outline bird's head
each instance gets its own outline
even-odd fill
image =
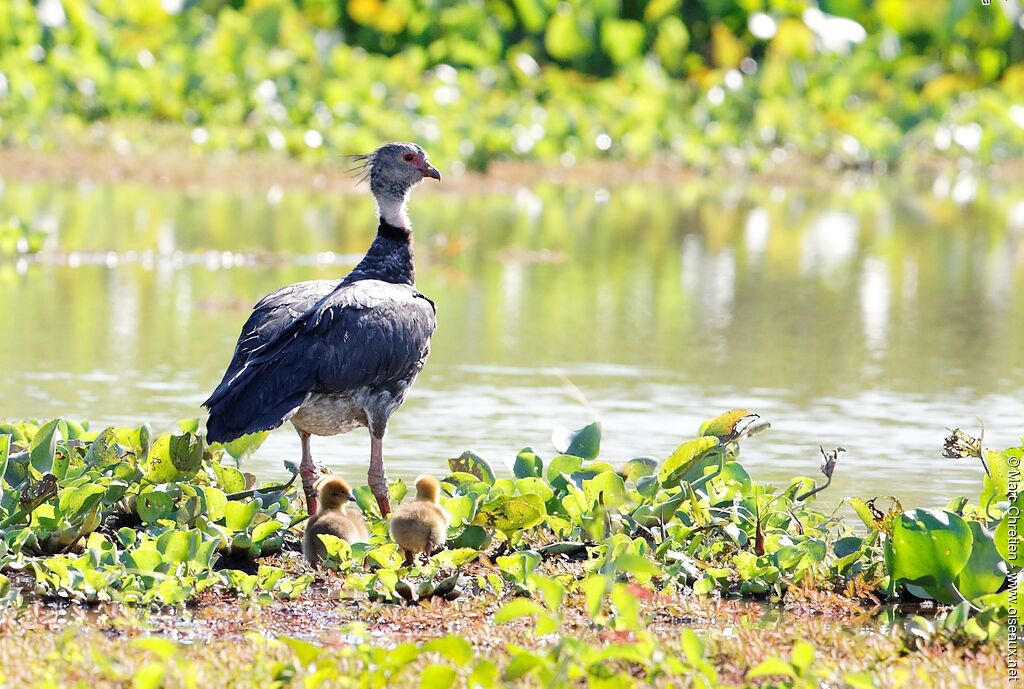
[[[406,142],[397,142],[383,145],[371,153],[353,157],[357,164],[357,168],[363,171],[363,180],[368,180],[373,194],[377,202],[380,215],[391,225],[408,228],[409,224],[405,209],[407,196],[411,188],[427,177],[437,180],[441,179],[440,172],[428,162],[425,151],[418,144]]]
[[[417,493],[417,499],[436,503],[439,502],[440,483],[435,477],[428,475],[422,475],[415,480],[415,485]]]
[[[347,503],[356,500],[352,494],[350,485],[343,479],[337,476],[329,475],[321,480],[318,485],[319,509],[322,511],[342,508]]]
[[[406,142],[397,142],[383,145],[371,153],[354,157],[358,162],[363,164],[371,189],[376,197],[387,196],[395,198],[402,198],[414,186],[425,178],[442,179],[439,171],[429,163],[425,151],[418,144]]]

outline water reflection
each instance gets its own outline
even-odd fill
[[[406,407],[395,416],[386,446],[394,476],[440,469],[442,459],[470,446],[501,463],[527,444],[549,454],[551,427],[584,423],[594,413],[605,423],[607,457],[622,460],[634,454],[666,455],[708,416],[730,407],[752,407],[774,422],[774,431],[750,441],[745,453],[756,478],[780,482],[817,471],[819,444],[847,447],[833,494],[897,494],[907,502],[936,504],[957,493],[974,494],[980,469],[939,458],[946,425],[973,427],[982,416],[991,445],[1009,444],[1019,437],[1024,419],[1024,291],[1024,200],[1005,189],[977,188],[965,202],[951,180],[944,191],[847,186],[833,192],[690,185],[681,189],[623,187],[595,190],[540,185],[505,195],[466,196],[420,193],[412,210],[417,229],[420,287],[440,304],[433,355]],[[7,328],[0,349],[5,381],[0,417],[70,416],[122,422],[150,419],[165,426],[194,414],[221,374],[248,310],[261,296],[284,283],[343,274],[365,248],[375,221],[368,198],[287,192],[189,195],[140,187],[6,183],[0,196],[0,215],[15,214],[53,231],[46,256],[0,263]],[[354,436],[317,440],[317,454],[336,468],[362,477],[366,440]],[[289,430],[274,434],[252,464],[266,476],[281,474],[281,458],[295,459],[298,444]]]

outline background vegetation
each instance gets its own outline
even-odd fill
[[[607,156],[640,159],[666,152],[693,166],[711,166],[723,161],[764,169],[796,153],[839,166],[876,166],[937,155],[997,160],[1024,152],[1024,106],[1012,102],[1024,89],[1024,37],[1018,4],[975,0],[823,0],[819,3],[802,0],[569,0],[480,0],[473,2],[398,0],[11,0],[0,5],[0,137],[8,144],[49,147],[83,139],[127,152],[161,144],[141,122],[168,122],[189,128],[172,136],[202,150],[272,149],[315,159],[366,150],[386,139],[417,139],[444,163],[482,167],[495,158],[521,157],[564,162]]]

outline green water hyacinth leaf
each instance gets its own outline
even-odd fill
[[[1,477],[10,487],[19,487],[29,479],[29,463],[27,454],[23,454],[17,457],[9,456],[6,471]]]
[[[539,593],[542,601],[549,611],[558,612],[561,608],[564,601],[566,592],[564,586],[555,579],[535,574],[532,574],[529,578],[529,584],[532,589]]]
[[[389,492],[390,500],[394,503],[401,503],[409,491],[408,485],[403,480],[399,479],[389,484]]]
[[[591,461],[600,455],[601,427],[600,422],[595,422],[574,431],[564,428],[557,428],[552,435],[552,444],[561,455],[569,455]]]
[[[603,472],[617,473],[612,465],[606,462],[598,461],[590,461],[582,465],[580,470],[572,473],[571,478],[576,485],[582,485],[583,481],[593,479],[599,474]]]
[[[221,521],[225,516],[228,500],[226,494],[221,490],[217,488],[203,485],[202,490],[205,506],[205,515],[212,521]]]
[[[327,534],[319,534],[318,537],[324,545],[327,556],[334,561],[340,563],[350,559],[352,555],[352,550],[350,544],[345,540],[333,535]]]
[[[984,450],[985,460],[988,471],[984,479],[983,489],[979,498],[979,503],[984,510],[990,505],[1007,499],[1011,482],[1011,472],[1014,471],[1013,467],[1020,467],[1024,453],[1024,446],[1000,451]],[[1019,473],[1017,481],[1019,485]]]
[[[354,490],[353,494],[360,509],[364,514],[371,515],[375,517],[380,517],[380,511],[375,498],[371,490],[368,485],[362,485]]]
[[[878,530],[879,524],[867,502],[859,498],[848,498],[847,502],[864,524],[870,530]]]
[[[402,564],[403,558],[394,544],[387,544],[374,547],[367,552],[367,559],[383,570],[377,576],[383,576],[389,572],[394,575],[393,570],[397,570]]]
[[[5,423],[0,423],[0,435],[7,435],[11,436],[12,440],[11,442],[23,446],[29,441],[21,428],[17,425]]]
[[[157,539],[156,548],[162,555],[164,560],[176,563],[188,562],[196,556],[201,539],[200,531],[192,530],[184,531],[170,530]]]
[[[244,531],[254,519],[259,507],[255,501],[229,501],[225,508],[225,525],[230,529],[237,531]]]
[[[968,525],[972,533],[973,539],[969,561],[957,576],[956,584],[958,589],[965,598],[973,600],[998,591],[1002,586],[1007,574],[1007,568],[996,547],[993,535],[983,524],[969,520]]]
[[[31,466],[40,474],[48,473],[53,471],[60,419],[55,419],[46,423],[36,432],[29,446],[29,457]]]
[[[717,437],[712,435],[701,437],[682,443],[663,464],[658,474],[658,480],[664,486],[675,485],[679,480],[699,463],[706,453],[719,445]]]
[[[740,409],[727,412],[704,422],[701,426],[698,433],[699,436],[715,436],[723,443],[730,442],[747,434],[764,430],[758,422],[759,415],[744,409]]]
[[[648,558],[631,553],[622,553],[616,558],[614,567],[616,572],[622,572],[627,573],[636,578],[639,583],[644,584],[648,583],[653,577],[659,575],[662,571],[660,567]]]
[[[625,503],[627,498],[623,478],[611,471],[605,471],[598,474],[592,479],[583,481],[583,491],[592,504],[601,504],[611,507],[618,507]]]
[[[533,527],[541,521],[545,514],[543,503],[537,495],[524,495],[515,497],[501,496],[480,506],[475,521],[478,525],[488,525],[505,533],[510,534]]]
[[[994,535],[994,542],[998,552],[1005,562],[1012,566],[1021,566],[1020,539],[1024,517],[1024,493],[1020,493],[1017,498],[1010,506],[996,527]]]
[[[245,478],[241,471],[233,467],[217,463],[212,465],[217,482],[219,488],[228,494],[244,491],[246,483]]]
[[[513,479],[504,478],[496,480],[489,490],[490,497],[494,497],[500,495],[511,496],[516,494],[516,485]]]
[[[727,483],[731,482],[739,484],[740,493],[744,493],[748,492],[752,483],[752,480],[749,474],[739,462],[729,462],[724,465],[722,470],[718,477],[722,481]]]
[[[543,474],[543,462],[541,458],[529,448],[523,448],[517,455],[513,465],[513,473],[515,477],[519,479],[528,478],[540,478]]]
[[[161,519],[169,519],[174,511],[174,498],[164,490],[149,487],[141,493],[135,503],[135,510],[140,519],[147,524],[152,524]]]
[[[165,435],[160,437],[153,443],[143,469],[146,479],[153,483],[168,483],[173,481],[177,478],[179,473],[171,458],[171,435]]]
[[[549,483],[539,478],[529,477],[516,480],[515,485],[515,490],[520,494],[525,495],[530,494],[537,495],[545,503],[553,497],[554,491]]]
[[[455,472],[448,475],[442,482],[451,486],[454,490],[450,492],[465,494],[474,493],[481,495],[487,495],[490,491],[491,485],[480,480],[472,474],[464,472]]]
[[[905,512],[894,521],[892,537],[886,542],[885,557],[888,572],[894,579],[925,587],[944,589],[951,586],[970,558],[973,539],[971,529],[963,519],[954,513],[929,509],[916,509]]]
[[[645,499],[651,499],[655,497],[661,489],[661,485],[656,476],[647,476],[639,479],[636,486],[638,493]]]
[[[637,457],[628,461],[619,472],[625,480],[635,482],[642,478],[653,475],[657,470],[657,460],[650,457]]]
[[[493,485],[495,479],[495,475],[492,469],[486,460],[471,451],[467,451],[458,457],[449,459],[448,463],[452,472],[461,472],[470,474],[488,485]]]
[[[541,560],[540,554],[535,551],[529,550],[522,550],[506,556],[496,557],[495,562],[505,575],[506,575],[513,581],[520,584],[525,584],[529,576],[536,568],[539,564]]]
[[[545,472],[546,479],[557,489],[564,488],[564,482],[563,475],[570,475],[576,472],[582,467],[583,459],[579,457],[572,455],[561,454],[553,458],[549,464]]]
[[[460,528],[466,525],[471,524],[476,515],[478,498],[474,495],[464,495],[444,500],[444,506],[450,516],[450,528]]]
[[[127,558],[127,565],[142,572],[155,572],[160,571],[164,561],[160,552],[156,548],[148,547],[139,547],[128,553]]]
[[[275,520],[271,520],[260,523],[253,529],[252,534],[253,543],[258,546],[262,544],[266,539],[283,528],[282,524]]]
[[[655,505],[640,505],[632,514],[633,519],[645,527],[651,527],[666,523],[672,520],[684,501],[688,500],[688,494],[685,490],[668,499]]]
[[[95,484],[86,484],[76,488],[61,490],[58,502],[60,512],[68,518],[91,511],[103,498],[108,491],[105,487]]]
[[[85,456],[85,463],[89,466],[96,466],[103,467],[121,461],[126,449],[118,444],[114,427],[107,427],[100,432],[90,444]]]
[[[279,639],[292,650],[301,664],[308,666],[315,662],[323,653],[323,649],[300,639],[284,636]]]
[[[70,452],[68,447],[62,442],[58,442],[56,445],[53,463],[52,472],[59,480],[63,480],[67,477],[67,472],[70,466]]]
[[[63,419],[60,429],[62,437],[66,440],[70,440],[83,439],[87,434],[88,423],[83,424],[69,419]]]
[[[244,435],[228,443],[222,444],[225,450],[234,460],[239,461],[250,456],[258,450],[270,433],[267,431]]]
[[[488,547],[492,541],[492,537],[489,531],[482,526],[478,525],[471,525],[466,527],[460,535],[449,544],[454,548],[459,549],[471,549],[475,551],[479,551]]]
[[[458,547],[453,549],[444,550],[432,556],[432,561],[438,565],[444,567],[459,567],[473,561],[480,555],[477,549],[469,547]]]
[[[578,524],[582,522],[583,518],[590,510],[592,506],[592,502],[587,498],[586,494],[573,483],[567,482],[565,486],[567,494],[561,500],[561,505],[566,514],[573,522]]]
[[[192,433],[187,433],[183,435],[174,435],[170,437],[169,446],[169,458],[180,476],[192,476],[202,465],[204,447],[201,439]]]

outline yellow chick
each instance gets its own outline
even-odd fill
[[[350,542],[369,542],[369,532],[365,521],[360,513],[346,509],[347,504],[354,501],[349,484],[343,479],[337,476],[330,475],[321,480],[318,487],[318,497],[319,507],[317,513],[310,517],[303,536],[303,553],[309,562],[315,566],[326,556],[326,549],[318,535],[331,535]]]
[[[417,554],[421,552],[429,559],[432,554],[446,543],[450,516],[439,503],[440,483],[436,478],[428,475],[418,477],[415,483],[417,494],[413,501],[402,504],[394,511],[389,528],[392,538],[405,554],[405,566],[412,565]]]

